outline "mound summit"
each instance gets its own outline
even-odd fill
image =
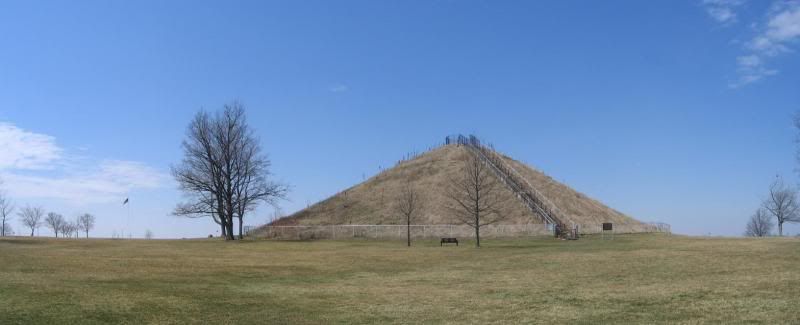
[[[444,193],[449,180],[457,176],[466,159],[472,155],[482,157],[485,163],[493,165],[493,176],[504,182],[503,195],[509,195],[504,211],[505,217],[503,224],[529,224],[554,223],[587,225],[608,222],[617,224],[640,225],[638,221],[556,181],[551,177],[534,168],[495,151],[491,147],[482,145],[474,136],[447,137],[444,145],[408,160],[399,162],[395,167],[383,171],[367,180],[284,218],[275,221],[270,225],[331,225],[360,224],[385,225],[402,224],[404,220],[394,211],[394,205],[407,181],[417,188],[426,201],[425,208],[416,224],[451,224],[456,223],[445,209],[447,198]]]

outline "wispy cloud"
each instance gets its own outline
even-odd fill
[[[129,192],[136,189],[151,189],[161,187],[166,177],[156,169],[139,162],[70,156],[68,151],[58,146],[54,137],[24,130],[8,123],[0,123],[0,147],[5,148],[0,158],[0,176],[4,181],[4,185],[10,194],[19,198],[34,198],[63,200],[73,204],[105,203],[118,201]]]
[[[2,148],[2,154],[0,154],[0,170],[5,169],[41,169],[49,167],[51,163],[61,158],[62,153],[62,149],[57,146],[53,137],[46,135],[29,132],[8,123],[4,123],[0,122],[0,148]]]
[[[737,7],[741,6],[746,1],[742,0],[702,0],[702,4],[711,18],[724,25],[729,25],[735,23],[738,19],[736,11]]]
[[[778,73],[778,71],[774,69],[770,69],[764,66],[764,62],[760,56],[753,54],[740,56],[737,59],[737,72],[739,76],[737,80],[729,85],[733,88],[735,88],[761,80],[765,77],[774,75]]]
[[[790,1],[788,2],[777,2],[768,12],[765,23],[756,26],[757,33],[750,41],[745,44],[745,49],[748,53],[737,58],[737,68],[739,79],[729,84],[733,89],[756,82],[779,72],[777,69],[767,67],[765,60],[794,51],[789,47],[800,39],[800,1]]]
[[[338,92],[345,92],[349,90],[349,88],[347,85],[341,84],[338,84],[330,86],[328,90],[331,92],[337,93]]]

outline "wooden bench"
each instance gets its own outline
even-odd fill
[[[458,246],[458,242],[457,238],[441,238],[440,245],[441,246],[444,244],[455,243],[457,247]]]

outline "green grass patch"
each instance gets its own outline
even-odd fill
[[[466,239],[461,246],[439,247],[438,241],[418,241],[410,249],[401,241],[259,241],[225,242],[214,240],[94,240],[13,238],[0,240],[0,324],[141,323],[274,323],[297,324],[340,323],[586,323],[800,323],[800,240],[792,238],[745,239],[644,235],[626,235],[607,240],[592,236],[574,242],[543,238],[484,241],[478,250]]]

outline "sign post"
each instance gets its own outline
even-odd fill
[[[613,224],[611,223],[603,223],[602,226],[602,238],[605,239],[606,233],[607,232],[609,232],[612,240],[613,240],[614,233],[613,230]]]

